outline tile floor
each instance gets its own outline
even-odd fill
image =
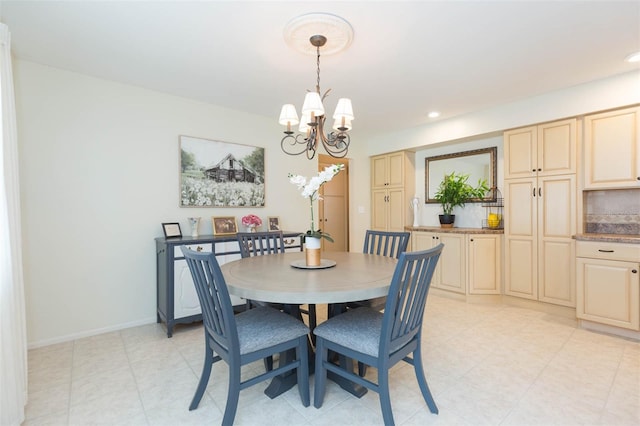
[[[423,349],[428,381],[441,414],[435,416],[427,410],[409,364],[401,363],[392,370],[391,395],[396,425],[640,425],[640,343],[576,328],[575,321],[532,310],[504,305],[469,304],[430,294],[427,309]],[[180,326],[169,340],[161,325],[152,324],[36,349],[29,351],[29,403],[26,409],[27,425],[212,425],[220,423],[226,397],[226,367],[222,362],[215,367],[206,394],[197,410],[189,412],[188,407],[199,376],[203,354],[203,340],[200,325]],[[236,425],[382,425],[378,396],[371,392],[358,400],[330,382],[323,407],[318,409],[301,405],[296,387],[272,401],[262,393],[267,384],[260,384],[241,392]],[[247,367],[246,373],[263,366],[258,363]]]

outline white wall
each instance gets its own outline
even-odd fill
[[[476,137],[522,126],[586,114],[592,112],[616,108],[622,106],[640,103],[640,71],[632,72],[601,80],[518,101],[446,120],[437,121],[431,124],[402,130],[391,134],[375,135],[368,140],[368,154],[372,155],[406,149],[415,150],[440,143]]]
[[[202,216],[201,234],[211,233],[210,216],[231,214],[239,218],[250,211],[262,217],[278,215],[287,230],[305,230],[308,225],[307,205],[287,179],[287,172],[314,175],[317,162],[284,155],[278,146],[283,131],[274,118],[256,116],[211,105],[38,65],[27,61],[14,60],[18,121],[28,340],[33,347],[155,321],[155,237],[162,236],[161,222],[178,221],[188,231],[187,216]],[[366,129],[353,129],[350,153],[351,250],[358,251],[370,220],[370,198],[369,155],[405,149],[416,150],[416,189],[424,200],[424,157],[438,154],[498,145],[498,183],[502,182],[502,145],[495,131],[640,102],[640,80],[633,73],[433,124],[383,135],[366,135]],[[249,209],[178,208],[178,138],[180,134],[266,147],[266,208]],[[456,213],[458,226],[477,226],[485,211],[476,205]],[[422,206],[420,225],[437,224],[437,206]],[[460,144],[437,145],[451,141],[464,141]]]
[[[490,137],[480,137],[473,141],[421,150],[416,152],[416,183],[415,181],[416,192],[421,202],[419,209],[419,226],[439,226],[438,214],[442,214],[442,209],[440,204],[425,204],[425,158],[433,156],[492,147],[497,147],[496,165],[497,169],[497,184],[499,189],[503,190],[503,144],[502,135]],[[455,227],[461,227],[478,228],[482,227],[482,220],[486,218],[486,208],[482,208],[481,203],[468,203],[463,207],[456,207],[453,212],[456,216],[455,223]]]
[[[288,182],[287,172],[314,175],[317,163],[283,154],[278,146],[282,131],[276,119],[254,116],[172,96],[76,74],[16,59],[14,63],[18,127],[28,340],[32,347],[148,322],[155,322],[156,285],[155,238],[163,235],[160,223],[179,221],[185,234],[189,229],[186,217],[201,216],[200,234],[211,234],[210,216],[233,215],[239,218],[250,211],[264,218],[269,215],[280,216],[284,229],[304,231],[308,225],[308,207],[295,187]],[[266,168],[266,208],[178,208],[178,138],[180,134],[265,147]]]

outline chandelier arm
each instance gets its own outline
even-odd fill
[[[350,137],[347,133],[341,132],[337,134],[332,132],[328,135],[328,139],[326,143],[323,140],[323,145],[325,149],[329,155],[335,158],[341,158],[345,157],[348,151],[349,146],[350,142]]]
[[[307,138],[303,137],[306,135],[299,134],[295,135],[291,134],[287,134],[282,138],[281,143],[281,147],[282,151],[289,155],[300,155],[306,152],[309,144]]]

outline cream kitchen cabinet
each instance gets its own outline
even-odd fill
[[[626,187],[640,188],[640,107],[625,109],[590,115],[584,117],[584,188],[589,189],[628,188]]]
[[[462,227],[459,232],[440,232],[418,231],[412,232],[412,250],[422,250],[434,247],[443,242],[445,246],[432,279],[432,287],[461,294],[500,294],[501,271],[501,243],[502,235],[498,233],[477,233],[477,228],[466,234]]]
[[[577,241],[577,264],[576,268],[577,284],[577,301],[576,314],[579,319],[586,320],[636,331],[640,331],[640,245],[581,241]]]
[[[502,246],[502,235],[492,234],[467,234],[468,268],[467,274],[468,278],[468,294],[476,295],[489,294],[501,294]]]
[[[577,119],[568,119],[560,121],[506,131],[504,135],[504,179],[570,174],[576,173],[577,151]]]
[[[375,230],[390,231],[403,231],[405,226],[412,222],[412,212],[410,208],[410,200],[415,196],[415,169],[414,165],[415,153],[403,151],[371,157],[371,228]]]
[[[510,179],[505,181],[505,294],[518,297],[547,302],[575,308],[575,241],[572,237],[576,232],[576,178],[574,174],[532,178]]]

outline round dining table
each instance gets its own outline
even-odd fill
[[[221,268],[230,293],[248,299],[266,302],[290,304],[325,304],[342,303],[370,299],[387,295],[397,260],[390,257],[352,252],[323,252],[321,266],[309,268],[305,267],[305,252],[290,252],[289,253],[250,257],[223,264]]]
[[[290,306],[304,304],[329,304],[335,307],[348,302],[364,300],[387,296],[397,260],[390,257],[352,252],[323,252],[320,267],[306,267],[304,252],[291,252],[282,254],[274,254],[244,258],[220,266],[229,291],[233,295],[256,301],[285,304]],[[264,392],[273,399],[296,384],[296,374],[290,374],[283,376],[276,376]],[[367,389],[336,375],[329,373],[328,377],[338,383],[341,387],[359,398],[366,393]],[[341,357],[340,361],[351,368],[351,361]],[[281,354],[281,360],[290,358],[292,354]]]

